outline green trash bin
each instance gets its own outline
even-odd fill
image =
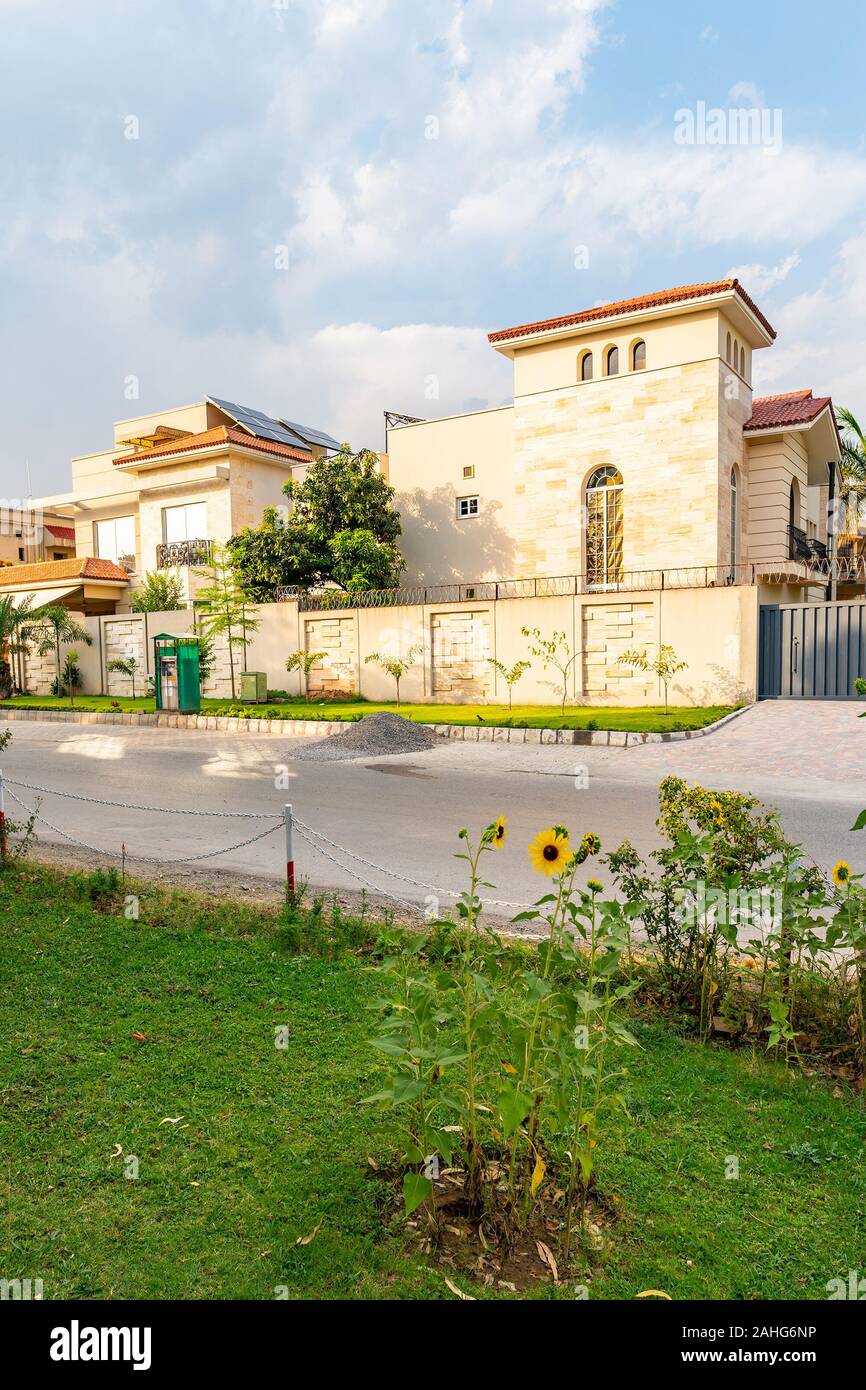
[[[240,683],[240,699],[242,703],[267,704],[267,673],[246,671],[241,674]]]

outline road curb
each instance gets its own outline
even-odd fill
[[[44,721],[92,725],[179,729],[189,731],[271,734],[293,738],[302,737],[330,736],[350,727],[354,721],[337,721],[149,713],[74,712],[45,709],[0,708],[0,721]],[[747,705],[733,711],[712,724],[700,729],[663,732],[637,732],[610,730],[554,729],[485,725],[421,724],[443,739],[476,742],[505,742],[516,744],[551,744],[573,746],[601,746],[626,748],[652,743],[666,743],[704,737],[716,732],[755,706]]]

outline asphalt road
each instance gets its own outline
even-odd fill
[[[476,830],[502,812],[508,820],[507,846],[485,861],[492,884],[488,897],[523,905],[538,897],[540,882],[529,868],[525,844],[538,829],[561,822],[577,836],[594,829],[607,850],[629,837],[642,852],[658,844],[655,826],[657,784],[669,771],[709,785],[752,791],[779,809],[785,829],[825,869],[842,856],[866,868],[866,833],[851,835],[849,827],[866,801],[866,775],[860,776],[860,745],[866,746],[866,729],[851,712],[854,763],[841,777],[837,764],[809,766],[806,752],[756,758],[750,750],[767,708],[761,705],[718,734],[681,743],[630,749],[561,748],[556,746],[450,743],[426,753],[333,764],[292,761],[293,741],[279,737],[29,722],[12,723],[13,740],[1,759],[9,790],[32,807],[38,795],[13,784],[22,782],[114,801],[172,808],[268,812],[279,818],[285,801],[292,801],[297,817],[367,863],[296,837],[297,872],[313,885],[352,890],[364,886],[421,904],[434,893],[444,909],[464,885],[464,865],[453,857],[462,848],[456,834],[461,825]],[[64,844],[60,831],[91,846],[176,861],[241,841],[267,827],[263,822],[125,810],[41,794],[41,813],[56,829],[39,826],[40,839]],[[276,880],[284,874],[284,837],[280,829],[265,839],[201,864]],[[416,882],[411,885],[370,866],[384,864]],[[810,725],[803,733],[812,749],[817,731]],[[22,814],[7,792],[7,813]]]

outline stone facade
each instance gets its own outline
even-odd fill
[[[147,689],[145,680],[146,662],[144,643],[144,627],[142,618],[131,616],[120,620],[113,620],[104,624],[104,638],[107,694],[114,696],[129,697],[133,695],[133,686],[137,697],[144,695]],[[109,670],[110,663],[115,660],[127,660],[131,658],[137,662],[139,669],[136,673],[134,683],[131,677]]]
[[[601,605],[585,604],[582,611],[582,680],[583,694],[591,699],[615,694],[623,703],[643,704],[649,698],[655,686],[655,678],[650,674],[633,670],[617,662],[626,651],[647,650],[652,656],[657,622],[654,603],[624,602]]]
[[[448,697],[449,702],[484,701],[489,697],[491,686],[491,669],[488,659],[491,654],[491,631],[489,611],[462,610],[433,613],[430,618],[432,645],[431,659],[432,675],[432,692],[435,697]]]
[[[307,684],[307,696],[328,697],[335,693],[346,694],[354,692],[358,685],[357,669],[358,657],[356,641],[356,625],[353,617],[329,616],[307,619],[304,624],[305,648],[306,653],[323,653],[322,658],[311,668]]]

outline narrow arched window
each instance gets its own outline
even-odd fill
[[[593,380],[593,358],[591,352],[588,351],[583,353],[579,360],[579,380],[583,382]]]
[[[605,373],[608,377],[619,373],[619,355],[618,348],[614,346],[608,349],[605,356]]]
[[[633,345],[632,352],[632,370],[643,370],[646,366],[646,345],[644,341],[638,341]]]
[[[746,355],[745,348],[741,345],[740,352],[740,374],[745,380],[746,370]]]
[[[731,540],[731,562],[732,568],[737,565],[739,556],[738,535],[739,520],[738,511],[738,480],[736,466],[732,466],[730,476],[730,518]]]
[[[586,491],[585,571],[588,587],[597,589],[614,587],[622,580],[623,566],[623,478],[617,469],[610,465],[594,470],[588,481]]]
[[[732,361],[732,339],[731,334],[729,331],[726,336],[726,361],[730,364]]]

